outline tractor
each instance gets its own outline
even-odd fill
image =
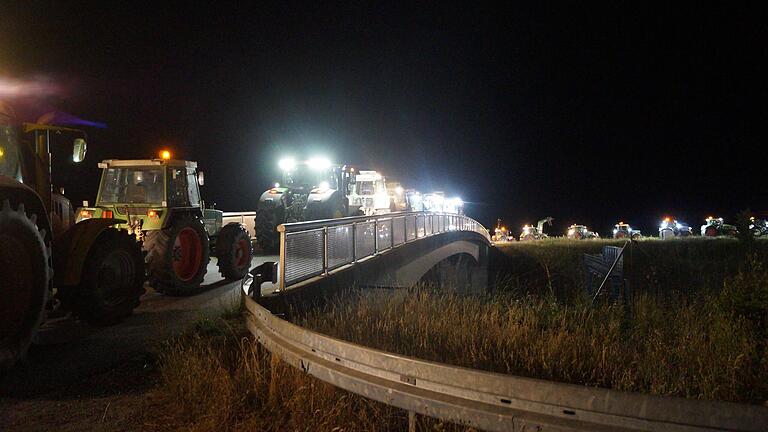
[[[349,195],[355,188],[355,175],[354,168],[343,165],[335,165],[326,159],[315,158],[307,161],[297,162],[292,159],[282,159],[279,164],[283,174],[282,183],[277,183],[261,195],[257,208],[255,222],[257,240],[262,249],[267,252],[275,252],[279,250],[279,235],[276,229],[280,224],[294,222],[337,218],[362,215],[359,206],[350,203]]]
[[[411,208],[406,191],[399,182],[386,182],[386,187],[389,194],[390,202],[390,209],[392,212],[411,211]]]
[[[514,241],[514,237],[510,236],[508,229],[501,224],[501,219],[497,219],[497,225],[494,230],[494,234],[492,237],[492,241],[499,243],[505,243],[510,241],[510,239]]]
[[[102,171],[102,178],[94,207],[78,208],[77,220],[94,220],[115,217],[125,220],[118,227],[125,229],[142,242],[149,271],[150,283],[157,291],[173,295],[189,295],[199,292],[213,250],[218,259],[219,272],[227,280],[239,280],[249,271],[253,252],[249,234],[243,225],[235,222],[222,226],[223,212],[215,209],[206,209],[200,195],[199,185],[203,184],[203,173],[198,171],[196,162],[171,159],[169,152],[163,151],[160,158],[141,160],[105,160],[98,164]]]
[[[548,235],[544,233],[544,224],[551,226],[554,218],[550,217],[546,217],[546,218],[539,220],[536,227],[529,225],[525,224],[519,238],[521,242],[524,241],[539,240],[548,238]]]
[[[140,244],[124,230],[117,228],[123,221],[112,217],[75,223],[71,202],[60,193],[53,193],[51,172],[52,146],[59,145],[64,137],[74,138],[72,162],[81,163],[86,153],[85,131],[57,125],[57,112],[46,114],[38,120],[47,124],[20,122],[11,106],[0,101],[0,299],[0,369],[8,368],[25,355],[40,326],[48,316],[70,314],[90,324],[101,325],[114,324],[130,314],[139,303],[145,279],[145,267]],[[67,124],[71,124],[72,117],[67,114]]]
[[[633,229],[629,224],[622,221],[617,224],[613,230],[613,239],[625,239],[629,238],[633,240],[636,240],[642,237],[641,231]]]
[[[393,200],[390,197],[384,177],[376,171],[366,171],[360,170],[355,177],[355,187],[350,189],[349,200],[350,204],[360,208],[360,209],[367,216],[387,213],[394,210],[395,205]]]
[[[764,219],[757,219],[754,217],[750,217],[750,223],[749,228],[752,233],[754,237],[761,237],[768,236],[768,221]]]
[[[598,233],[590,231],[585,225],[580,225],[574,224],[569,227],[567,234],[567,238],[572,239],[578,240],[595,239],[599,239],[600,237]]]
[[[705,224],[701,226],[701,236],[713,237],[724,236],[735,237],[738,232],[737,228],[733,225],[725,224],[723,218],[715,218],[710,216],[705,219]]]
[[[665,217],[660,224],[659,229],[659,237],[662,239],[669,239],[677,237],[688,237],[692,235],[692,228],[688,224],[680,222],[669,217]]]

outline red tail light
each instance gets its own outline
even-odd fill
[[[111,211],[104,211],[102,215],[103,218],[113,218],[113,212]]]

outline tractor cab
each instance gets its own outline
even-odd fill
[[[394,206],[394,201],[390,197],[384,177],[376,171],[367,171],[361,170],[355,177],[355,183],[353,187],[350,187],[349,201],[351,205],[358,207],[366,215],[370,215],[387,213],[393,210]]]
[[[98,165],[102,170],[102,178],[94,207],[85,207],[80,209],[77,215],[77,221],[94,218],[117,218],[127,221],[117,226],[141,238],[142,233],[148,230],[157,230],[166,227],[172,212],[182,209],[202,211],[202,203],[199,186],[204,176],[198,171],[196,162],[168,158],[163,158],[140,160],[104,160]],[[208,210],[211,220],[215,221],[218,210]],[[215,232],[217,228],[209,222],[206,228]]]

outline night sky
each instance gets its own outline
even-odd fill
[[[557,235],[570,223],[584,223],[606,235],[619,218],[654,233],[660,217],[671,214],[698,227],[709,213],[729,218],[747,206],[757,213],[768,211],[765,173],[768,139],[768,13],[724,4],[717,8],[670,5],[531,6],[523,4],[462,6],[442,4],[405,6],[391,2],[351,5],[293,3],[198,6],[196,1],[167,6],[154,3],[1,1],[0,6],[0,77],[49,81],[60,87],[54,104],[68,112],[109,125],[107,129],[89,129],[89,155],[83,164],[75,166],[59,151],[55,184],[65,186],[73,203],[95,198],[99,173],[95,163],[105,158],[149,158],[168,147],[178,158],[195,159],[206,174],[205,199],[225,210],[254,210],[258,197],[278,176],[277,159],[327,154],[334,160],[377,170],[423,192],[442,190],[467,201],[466,213],[491,227],[498,216],[514,229],[548,215],[555,217]]]

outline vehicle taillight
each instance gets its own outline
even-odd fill
[[[105,218],[113,218],[113,212],[111,211],[103,211],[102,217]]]
[[[80,215],[81,218],[84,219],[88,219],[92,217],[92,211],[86,210],[81,210]]]
[[[147,214],[148,217],[153,218],[157,218],[161,215],[160,214],[158,211],[154,210],[149,210]]]

